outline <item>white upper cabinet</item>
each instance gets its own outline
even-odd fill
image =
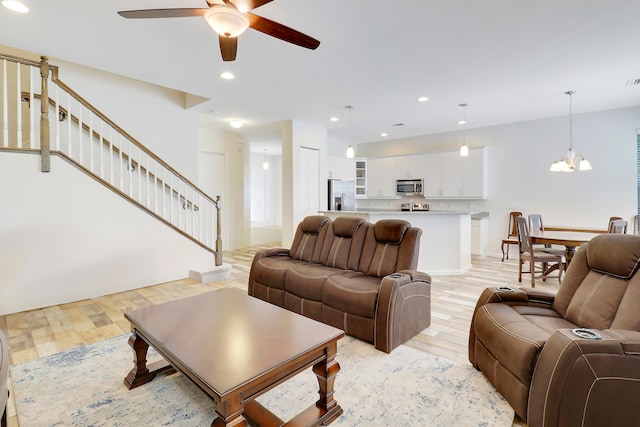
[[[355,159],[336,156],[328,156],[328,179],[338,179],[348,181],[355,181],[356,177]]]
[[[384,157],[380,158],[367,158],[367,197],[371,198],[380,197],[396,197],[396,184],[395,180],[396,172],[396,157]]]
[[[396,157],[396,170],[395,179],[425,179],[425,157],[424,153],[419,155],[405,155]]]
[[[425,154],[425,198],[432,198],[483,199],[487,197],[487,183],[486,148],[469,149],[469,156],[461,157],[458,151]]]

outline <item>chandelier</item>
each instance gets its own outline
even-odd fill
[[[573,172],[576,167],[582,171],[593,169],[590,163],[584,156],[575,153],[572,143],[572,96],[576,91],[568,91],[564,93],[569,95],[569,129],[569,147],[566,155],[553,162],[549,170],[556,172],[558,171],[563,172]]]

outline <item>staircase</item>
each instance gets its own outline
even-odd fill
[[[41,156],[41,171],[45,173],[51,170],[51,155],[58,156],[71,164],[88,176],[183,236],[210,252],[214,256],[216,266],[222,266],[222,252],[220,210],[221,206],[220,197],[211,198],[79,95],[58,78],[58,67],[49,64],[46,57],[39,62],[0,53],[0,121],[2,125],[0,136],[0,152],[9,151]]]

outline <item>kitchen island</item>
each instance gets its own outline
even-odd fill
[[[487,212],[463,211],[416,211],[369,210],[365,211],[320,211],[320,213],[334,219],[341,216],[354,216],[363,218],[369,222],[373,223],[383,219],[401,219],[410,222],[412,226],[422,229],[418,266],[418,270],[434,276],[443,275],[457,275],[462,274],[471,268],[471,217],[486,216]]]

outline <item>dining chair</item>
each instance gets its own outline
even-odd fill
[[[502,247],[501,245],[502,253],[502,262],[504,262],[505,256],[505,244],[506,246],[506,259],[509,259],[509,245],[518,245],[517,232],[516,224],[515,219],[522,216],[522,212],[514,211],[509,213],[508,228],[508,236],[506,239],[502,239]]]
[[[541,214],[530,214],[528,217],[529,231],[544,231],[544,227]],[[534,244],[534,247],[539,247],[541,251],[542,251],[556,255],[563,256],[566,251],[562,248],[553,248],[552,245],[546,244],[546,245],[540,244]],[[543,245],[543,247],[539,246]]]
[[[534,249],[532,243],[527,222],[524,217],[517,217],[516,222],[518,237],[518,242],[520,255],[519,264],[519,270],[518,281],[522,283],[522,273],[531,274],[531,287],[535,287],[535,283],[536,263],[541,263],[541,278],[545,281],[549,271],[546,267],[550,264],[554,264],[553,267],[558,269],[558,280],[561,282],[564,266],[563,257],[558,255],[539,250]],[[529,263],[529,271],[523,271],[523,264],[528,261]]]
[[[633,218],[633,234],[637,235],[640,234],[640,213],[639,215],[635,215]]]
[[[626,220],[618,219],[616,220],[611,220],[609,223],[608,229],[608,233],[625,234],[626,234],[628,225],[628,223]]]

